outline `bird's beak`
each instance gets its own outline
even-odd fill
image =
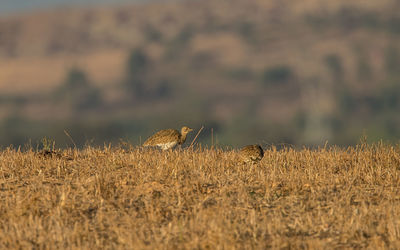
[[[191,128],[189,128],[189,132],[192,132],[194,130]]]

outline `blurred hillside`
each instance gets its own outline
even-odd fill
[[[46,10],[0,18],[0,145],[21,145],[31,140],[35,143],[45,136],[54,138],[60,146],[71,145],[71,139],[63,132],[67,130],[76,144],[112,142],[121,138],[137,145],[156,129],[171,127],[177,128],[184,124],[197,128],[205,126],[201,140],[211,144],[211,127],[214,140],[223,145],[239,146],[248,143],[287,143],[297,145],[320,145],[326,142],[342,145],[354,144],[364,132],[370,140],[387,140],[398,143],[400,132],[400,3],[394,0],[374,1],[324,1],[320,0],[290,1],[237,0],[225,1],[209,1],[205,0],[140,4],[110,8],[67,8],[55,10]]]
[[[43,8],[61,7],[70,6],[71,4],[79,6],[87,6],[96,5],[103,4],[101,5],[112,4],[124,4],[136,2],[147,1],[158,1],[156,0],[31,0],[27,1],[21,0],[2,0],[1,2],[0,15],[19,12],[30,11]]]

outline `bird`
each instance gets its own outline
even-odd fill
[[[194,130],[186,126],[182,126],[180,133],[178,130],[173,129],[169,129],[161,130],[156,133],[148,138],[143,144],[143,146],[147,147],[156,146],[162,149],[162,150],[166,150],[171,149],[178,145],[182,145],[186,140],[187,134]]]
[[[239,153],[240,161],[243,163],[249,163],[253,164],[257,163],[261,161],[264,155],[264,152],[261,146],[256,144],[254,145],[247,145],[240,149]]]

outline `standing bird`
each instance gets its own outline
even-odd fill
[[[254,164],[260,162],[264,155],[264,152],[261,146],[259,145],[248,145],[240,149],[239,154],[241,162]]]
[[[188,127],[184,126],[183,125],[180,132],[174,129],[167,129],[159,131],[147,139],[143,144],[143,146],[157,146],[161,148],[163,150],[167,150],[173,148],[177,145],[182,145],[186,140],[187,134],[192,131],[194,130]]]

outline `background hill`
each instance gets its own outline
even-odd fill
[[[6,14],[20,12],[29,11],[37,9],[53,7],[68,6],[72,5],[85,6],[104,4],[123,4],[139,2],[143,2],[143,0],[32,0],[28,1],[20,0],[2,0],[0,10],[0,14]],[[145,0],[148,1],[158,1],[156,0]]]
[[[328,3],[322,0],[290,1],[201,1],[157,2],[110,7],[63,8],[3,16],[0,21],[0,144],[22,145],[31,139],[33,144],[45,136],[53,138],[63,147],[71,143],[64,130],[68,131],[76,144],[112,142],[121,138],[137,145],[156,129],[186,125],[198,128],[206,126],[200,140],[211,144],[211,129],[218,144],[237,146],[248,143],[288,143],[298,145],[320,145],[327,141],[341,145],[353,145],[364,132],[371,141],[381,139],[397,142],[400,137],[400,42],[400,4],[396,1],[337,1]]]

